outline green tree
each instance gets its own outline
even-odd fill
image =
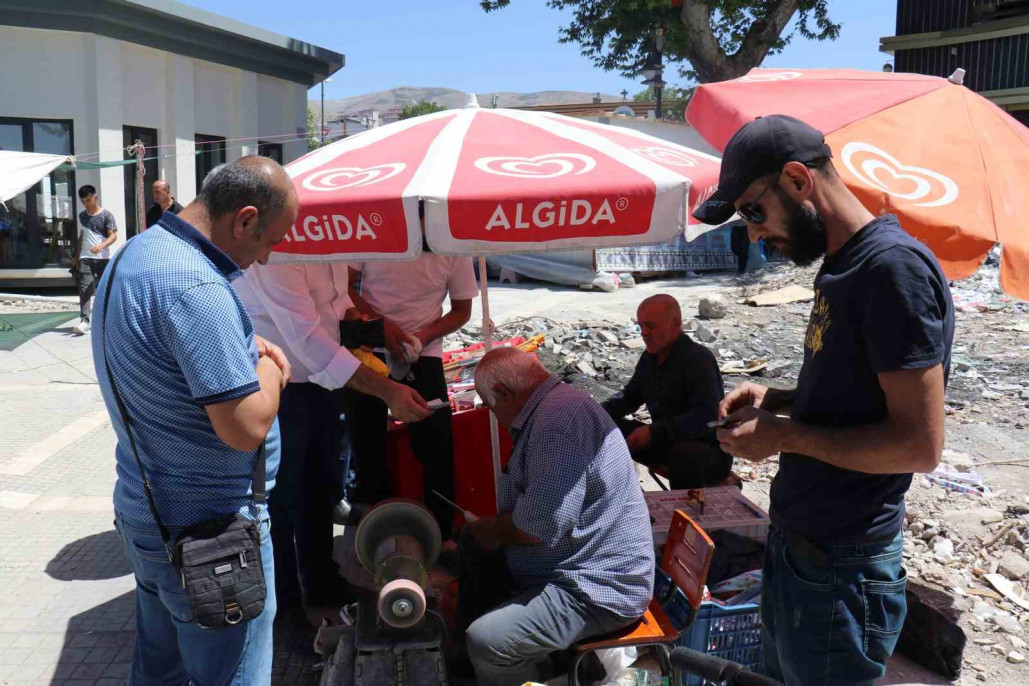
[[[759,66],[767,55],[779,53],[798,32],[803,38],[818,40],[834,39],[839,35],[840,25],[832,22],[828,15],[828,0],[681,0],[679,7],[672,7],[672,0],[548,0],[548,7],[572,12],[570,24],[559,29],[559,42],[580,44],[582,55],[591,58],[596,66],[631,77],[640,73],[653,46],[656,30],[661,29],[664,40],[663,53],[666,60],[679,65],[680,75],[690,81],[711,82],[736,78]],[[506,7],[512,0],[479,0],[487,13]],[[788,32],[787,27],[794,18],[796,22]]]
[[[308,107],[307,114],[307,124],[306,128],[307,144],[308,150],[312,151],[322,146],[320,132],[316,123],[316,118],[312,110]]]
[[[405,105],[399,117],[401,120],[409,118],[446,110],[447,108],[434,102],[428,100],[424,100],[415,104]]]
[[[685,110],[694,92],[694,88],[686,88],[667,86],[662,90],[662,118],[681,121],[685,118]],[[647,102],[656,100],[656,92],[650,87],[635,94],[632,99],[636,102]]]

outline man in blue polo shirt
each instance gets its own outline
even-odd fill
[[[744,383],[723,399],[718,412],[731,425],[716,432],[725,451],[755,462],[781,452],[779,468],[771,489],[770,528],[763,572],[762,609],[765,671],[788,685],[870,685],[883,675],[907,615],[902,555],[905,496],[915,472],[931,472],[938,465],[944,441],[944,393],[949,371],[954,321],[948,282],[932,252],[902,229],[895,215],[873,216],[845,185],[831,162],[832,153],[821,132],[794,118],[774,114],[746,124],[730,140],[723,156],[718,191],[693,214],[705,223],[720,224],[737,212],[748,225],[751,241],[764,240],[801,266],[826,256],[815,281],[815,298],[806,336],[804,360],[796,389],[780,390]]]
[[[107,270],[97,289],[93,352],[99,383],[119,442],[116,451],[117,482],[114,495],[115,521],[137,581],[136,640],[129,684],[235,684],[246,686],[269,684],[272,659],[272,622],[276,611],[273,560],[267,510],[251,500],[252,473],[260,444],[266,444],[267,488],[272,488],[279,463],[279,432],[276,420],[280,391],[289,379],[290,367],[280,349],[254,335],[251,320],[229,283],[254,262],[265,263],[273,245],[281,240],[296,218],[298,200],[285,170],[267,158],[247,157],[223,168],[206,182],[197,199],[176,216],[168,213],[152,228],[127,243],[117,264]],[[233,512],[260,522],[262,559],[268,593],[263,613],[249,622],[218,630],[204,629],[190,621],[190,603],[172,566],[144,494],[141,476],[106,372],[106,359],[131,421],[132,435],[152,486],[157,513],[175,538],[182,529]],[[112,279],[109,305],[107,299],[108,280]]]

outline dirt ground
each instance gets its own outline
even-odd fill
[[[957,621],[967,638],[960,683],[1029,684],[1029,613],[999,593],[986,578],[989,574],[1011,577],[1014,588],[1029,600],[1029,571],[1022,576],[1018,560],[1029,563],[1029,421],[1029,306],[1004,296],[997,286],[997,266],[993,258],[977,275],[951,285],[957,314],[951,375],[946,397],[947,437],[943,466],[972,479],[977,474],[988,489],[986,494],[953,492],[917,474],[909,494],[905,538],[905,559],[911,584],[925,587]],[[792,285],[812,286],[818,265],[804,269],[781,265],[750,275],[715,274],[686,279],[641,280],[636,288],[604,293],[525,283],[491,289],[491,311],[500,338],[544,333],[548,344],[538,355],[547,368],[602,401],[629,379],[639,354],[632,341],[639,336],[632,319],[638,302],[653,293],[668,292],[681,302],[685,329],[710,348],[723,365],[736,361],[764,360],[768,366],[752,380],[777,387],[793,387],[800,369],[810,301],[751,308],[741,299]],[[774,458],[758,465],[736,461],[735,471],[744,479],[744,494],[765,508],[778,461]],[[726,316],[702,319],[697,312],[702,299],[720,295]],[[455,344],[479,338],[478,326],[473,324],[453,339]],[[724,374],[727,391],[750,376]]]

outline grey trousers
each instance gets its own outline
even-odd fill
[[[551,653],[563,650],[580,640],[614,631],[630,624],[634,621],[585,603],[563,588],[552,583],[524,589],[471,622],[466,631],[466,648],[480,686],[520,686],[526,682],[541,680],[540,668]],[[503,551],[482,551],[469,536],[463,536],[461,542],[461,570],[460,591],[462,603],[461,613],[466,617],[471,605],[483,602],[491,595],[504,594],[498,583],[505,575],[488,573],[503,557]]]
[[[76,273],[76,285],[80,300],[80,318],[86,322],[90,321],[92,305],[91,300],[95,293],[95,289],[109,262],[109,259],[93,258],[79,258]]]

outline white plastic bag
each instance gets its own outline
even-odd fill
[[[605,668],[606,676],[602,682],[602,686],[618,686],[623,683],[635,683],[631,680],[625,681],[622,677],[633,675],[628,668],[638,659],[638,652],[635,646],[626,648],[615,648],[596,650],[595,654]]]

